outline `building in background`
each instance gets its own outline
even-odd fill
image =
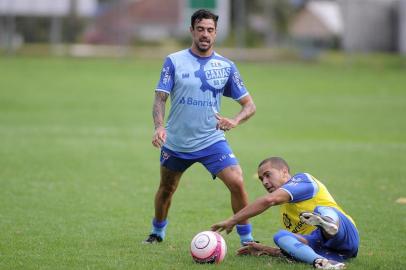
[[[83,17],[93,16],[97,5],[97,0],[0,0],[0,15],[3,16],[7,15],[22,16],[46,16],[50,17],[55,16],[60,17],[67,16],[70,12],[73,7],[78,16],[85,16]]]
[[[25,37],[18,30],[22,32],[27,30],[36,31],[44,31],[48,32],[48,41],[52,44],[58,44],[63,42],[62,34],[63,30],[63,24],[61,20],[68,19],[68,30],[67,36],[70,36],[73,42],[76,33],[77,21],[84,18],[90,18],[94,16],[98,5],[97,0],[0,0],[0,46],[10,50],[21,45],[24,41]],[[24,28],[16,23],[26,19],[30,19],[37,22],[39,18],[47,20],[47,29],[38,29],[28,21]]]
[[[344,29],[342,41],[342,46],[345,51],[354,52],[383,51],[396,51],[398,48],[397,42],[399,23],[403,21],[403,25],[405,22],[405,18],[400,18],[398,6],[399,0],[339,0],[342,11],[344,24]]]
[[[398,49],[401,54],[406,55],[406,0],[400,0],[397,8],[399,13],[398,19],[399,23],[398,32],[398,41],[397,39],[398,45]]]
[[[181,39],[189,37],[190,18],[193,12],[200,8],[205,8],[211,10],[220,16],[218,24],[218,39],[220,42],[226,38],[229,32],[230,8],[229,0],[173,0],[169,1],[153,0],[139,0],[137,1],[125,0],[107,2],[100,7],[95,19],[85,32],[84,37],[84,41],[88,43],[99,44],[109,44],[128,45],[134,42],[158,42],[172,38]]]
[[[11,51],[25,43],[49,43],[53,45],[81,43],[129,46],[136,44],[164,43],[172,40],[189,42],[190,17],[196,9],[207,8],[220,16],[217,37],[219,45],[226,44],[231,47],[284,47],[292,38],[298,46],[332,47],[351,52],[386,51],[396,51],[406,54],[406,0],[232,0],[67,0],[0,0],[0,48],[6,48]]]
[[[311,1],[300,10],[293,19],[289,28],[289,33],[294,40],[299,43],[311,44],[314,46],[334,47],[338,46],[337,41],[341,39],[343,35],[343,20],[341,10],[337,2],[331,1]]]
[[[290,25],[289,32],[294,41],[302,47],[316,44],[316,46],[334,45],[348,52],[398,51],[406,54],[406,0],[309,0],[293,18]]]

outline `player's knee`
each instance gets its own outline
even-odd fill
[[[243,188],[243,174],[242,170],[239,166],[237,167],[233,170],[233,177],[234,181],[238,186],[242,186]]]
[[[245,188],[243,182],[243,178],[236,177],[233,181],[229,182],[228,186],[230,190],[231,193],[236,194],[245,194]]]
[[[241,166],[240,168],[239,166],[235,168],[234,173],[235,173],[235,177],[238,178],[242,183],[243,179],[243,172],[241,168]]]
[[[165,185],[161,185],[159,189],[160,191],[161,196],[165,198],[171,197],[176,190],[176,185],[172,184],[163,184]]]
[[[243,174],[241,168],[238,166],[231,166],[222,172],[221,178],[232,194],[241,194],[241,195],[246,193],[245,190],[243,178]]]

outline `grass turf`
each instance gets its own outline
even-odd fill
[[[145,246],[140,244],[149,232],[153,209],[153,197],[159,181],[159,151],[151,147],[152,123],[151,110],[154,90],[161,66],[161,61],[132,60],[2,57],[0,64],[0,269],[112,269],[210,269],[214,266],[193,265],[189,252],[189,242],[197,232],[208,229],[211,224],[230,216],[229,195],[221,181],[213,181],[201,165],[195,165],[185,173],[172,204],[166,241],[158,246]],[[292,63],[237,63],[246,85],[257,104],[257,114],[248,122],[226,135],[244,170],[245,182],[251,200],[265,193],[254,176],[258,162],[271,154],[286,157],[294,172],[307,171],[323,181],[338,202],[356,220],[361,236],[360,256],[349,263],[351,269],[404,269],[406,265],[404,238],[406,234],[405,205],[396,203],[397,198],[406,197],[406,124],[406,81],[404,61],[380,55],[378,62],[372,58],[326,61],[320,64]],[[290,265],[281,261],[264,258],[236,257],[233,252],[239,247],[238,237],[233,233],[225,237],[230,252],[218,269],[255,269],[267,267],[274,269],[307,269],[311,267],[301,264]],[[251,220],[254,226],[254,236],[263,243],[273,244],[272,235],[279,229],[278,209],[274,208]],[[233,102],[224,100],[222,115],[232,115],[240,108]]]

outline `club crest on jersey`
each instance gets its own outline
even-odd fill
[[[210,59],[209,61],[201,63],[199,70],[195,72],[195,76],[201,80],[202,84],[200,88],[203,91],[211,91],[214,98],[219,93],[221,93],[227,82],[230,76],[231,72],[231,65],[227,62],[222,60],[216,59]]]
[[[292,227],[292,223],[289,217],[286,213],[283,213],[283,222],[286,228],[289,229]]]

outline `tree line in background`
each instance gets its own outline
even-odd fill
[[[229,38],[226,40],[226,44],[231,45],[250,46],[259,46],[282,41],[286,36],[291,18],[305,4],[306,0],[253,0],[251,1],[243,0],[230,1],[231,23],[232,27]],[[46,43],[50,41],[52,32],[52,18],[40,17],[15,17],[15,29],[23,38],[25,43]],[[82,35],[86,28],[92,19],[81,18],[75,14],[75,5],[76,1],[71,1],[71,11],[67,17],[59,19],[58,23],[61,30],[59,40],[64,43],[72,43],[81,42]],[[258,31],[250,28],[250,24],[247,22],[248,16],[256,13],[267,25],[268,31]],[[99,0],[100,6],[113,5],[118,5],[123,0]],[[1,18],[4,20],[8,18]]]

